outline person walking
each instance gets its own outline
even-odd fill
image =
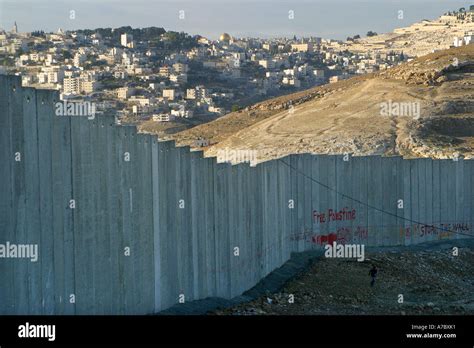
[[[369,272],[369,274],[371,277],[371,284],[370,282],[371,287],[373,287],[375,283],[376,278],[378,271],[375,265],[373,265]]]

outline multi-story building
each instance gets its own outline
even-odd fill
[[[128,78],[128,73],[125,71],[121,71],[122,70],[118,71],[115,71],[114,74],[113,74],[116,79],[124,79]]]
[[[282,80],[282,83],[286,85],[297,87],[297,88],[301,86],[301,84],[300,80],[294,77],[288,77],[284,76]]]
[[[80,86],[80,93],[85,93],[87,94],[92,93],[96,91],[98,86],[98,82],[97,81],[89,80],[85,80],[81,78],[79,86]]]
[[[175,73],[180,74],[187,73],[188,71],[188,65],[186,64],[180,63],[177,63],[173,64],[173,69]]]
[[[171,70],[168,66],[163,66],[165,67],[160,67],[159,70],[159,76],[168,78],[170,76]]]
[[[266,69],[273,69],[275,66],[275,64],[273,60],[267,59],[263,59],[265,60],[259,60],[258,64]]]
[[[80,67],[85,60],[86,60],[86,54],[76,53],[74,57],[73,63],[75,67]]]
[[[80,86],[80,81],[79,77],[65,77],[63,80],[63,90],[64,94],[68,95],[71,94],[78,94],[80,93],[80,89],[79,84]]]
[[[209,105],[208,110],[208,112],[213,113],[217,113],[215,114],[221,115],[225,114],[225,109],[221,107],[217,107],[213,105]]]
[[[297,44],[292,44],[291,47],[292,51],[301,52],[312,52],[313,50],[313,44],[311,43],[299,43]]]
[[[47,84],[48,82],[48,74],[44,72],[39,72],[37,75],[37,80],[39,84]]]
[[[174,74],[170,75],[170,81],[173,82],[181,84],[183,84],[187,83],[187,74]]]
[[[176,95],[176,93],[174,89],[164,89],[163,92],[163,98],[167,98],[168,100],[173,101],[175,99]]]
[[[121,45],[124,47],[130,48],[134,48],[133,36],[131,34],[123,33],[125,34],[121,34]]]
[[[202,99],[207,98],[209,97],[209,93],[207,89],[203,86],[201,85],[199,86],[194,87],[196,88],[187,89],[186,94],[186,99],[193,99],[191,100],[198,99]]]
[[[160,114],[155,114],[152,116],[152,120],[154,121],[161,122],[167,122],[174,121],[175,117],[175,116],[168,113],[164,114],[164,113]]]
[[[176,110],[171,110],[171,115],[177,117],[188,118],[192,118],[194,114],[192,110],[187,110],[182,107]]]
[[[98,87],[98,83],[95,79],[85,76],[79,77],[64,77],[63,82],[63,93],[67,95],[72,94],[79,94],[83,93],[87,94],[92,93],[96,91]]]
[[[117,97],[120,99],[126,99],[130,97],[134,93],[134,89],[129,87],[122,87],[117,90]]]

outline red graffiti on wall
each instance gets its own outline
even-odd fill
[[[352,240],[352,229],[349,227],[340,227],[335,233],[331,233],[324,235],[313,236],[311,242],[320,245],[332,244],[334,242],[341,244],[346,244]],[[366,230],[362,227],[358,227],[359,232]]]
[[[405,227],[407,228],[401,227],[400,230],[400,237],[410,238],[411,234],[411,230],[410,227]]]
[[[336,233],[337,235],[337,242],[343,244],[344,244],[352,239],[352,232],[350,227],[342,227],[338,229]]]
[[[328,209],[327,212],[318,212],[317,210],[313,210],[312,215],[313,221],[316,223],[324,223],[334,221],[350,221],[356,219],[356,209],[350,209],[346,207],[338,211],[332,209]]]
[[[312,238],[312,242],[316,244],[321,245],[331,244],[336,241],[337,241],[337,234],[335,233],[330,233],[332,234],[325,235],[313,236]]]
[[[468,233],[470,230],[470,225],[465,223],[440,223],[435,225],[419,224],[414,224],[410,226],[400,228],[400,237],[410,239],[412,236],[420,238],[424,238],[430,236],[434,236],[440,239],[450,238],[453,235],[458,232]]]

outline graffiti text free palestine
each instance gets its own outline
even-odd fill
[[[317,210],[313,210],[312,215],[314,222],[319,223],[324,223],[334,221],[347,221],[356,219],[356,210],[345,207],[338,211],[331,209],[327,209],[327,213],[323,212],[318,212]]]

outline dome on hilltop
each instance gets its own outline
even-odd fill
[[[229,42],[232,39],[230,35],[228,33],[224,33],[220,36],[219,41]]]

